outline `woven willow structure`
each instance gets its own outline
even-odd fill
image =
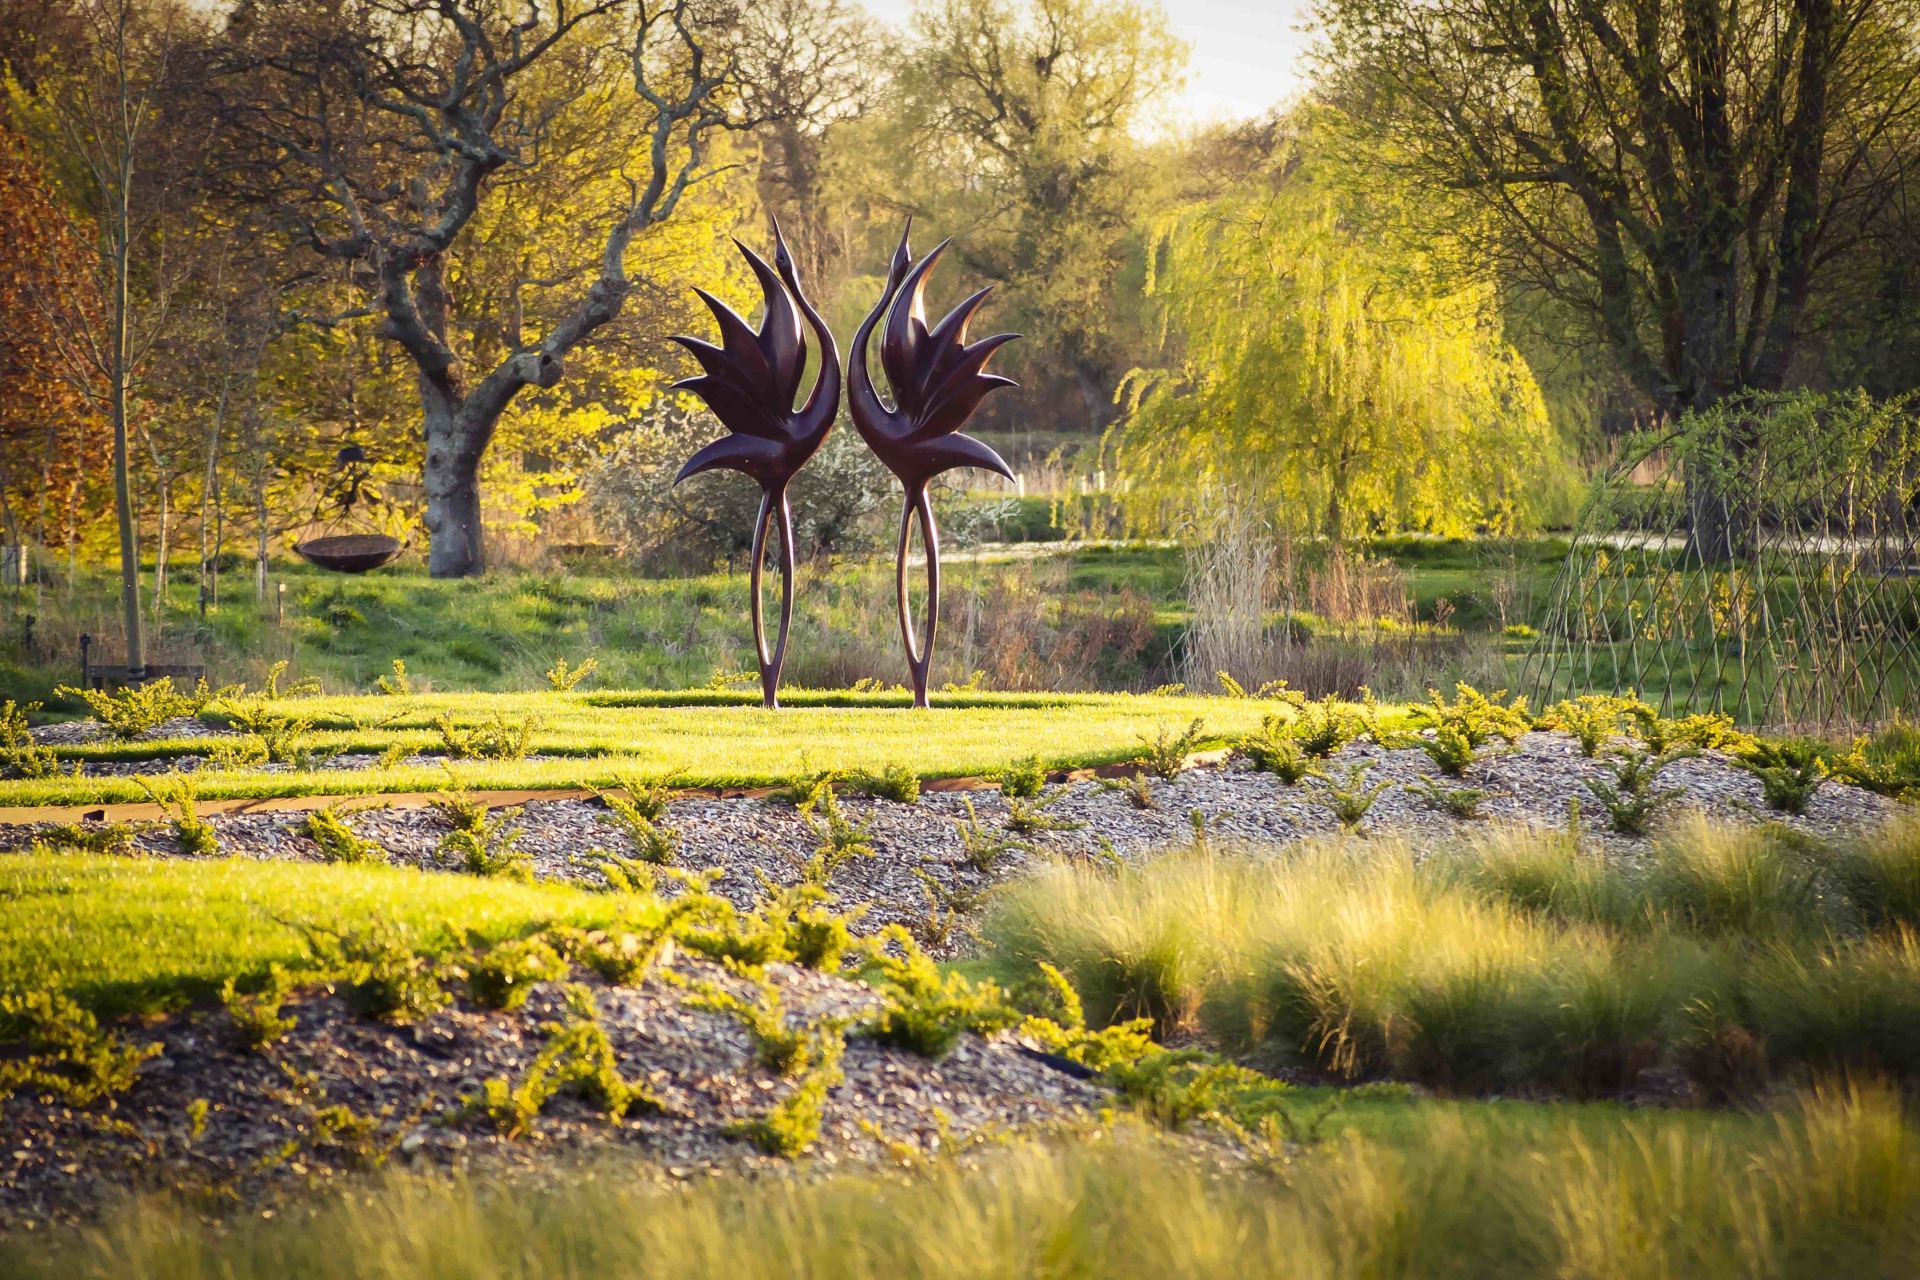
[[[1556,580],[1546,621],[1525,663],[1522,684],[1538,705],[1577,693],[1635,691],[1669,711],[1722,711],[1749,725],[1845,725],[1880,721],[1912,705],[1920,689],[1920,537],[1920,421],[1913,402],[1803,393],[1739,398],[1631,449],[1596,486]]]

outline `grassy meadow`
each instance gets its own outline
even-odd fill
[[[509,691],[540,689],[555,660],[598,662],[593,685],[604,688],[700,689],[716,675],[753,669],[744,572],[651,579],[604,567],[503,569],[477,580],[435,580],[409,560],[359,578],[325,573],[295,561],[276,561],[264,609],[244,569],[227,574],[219,607],[200,617],[191,574],[177,572],[157,613],[154,661],[206,661],[214,681],[258,680],[275,660],[339,693],[368,690],[399,659],[422,689]],[[943,577],[943,621],[934,684],[979,682],[994,690],[1143,690],[1178,681],[1176,643],[1191,618],[1181,550],[1166,545],[1036,545],[953,555]],[[1566,544],[1551,538],[1506,543],[1398,537],[1360,548],[1377,581],[1370,590],[1304,564],[1290,614],[1297,635],[1318,635],[1343,651],[1340,679],[1357,669],[1421,691],[1423,670],[1404,671],[1408,625],[1424,626],[1435,653],[1413,666],[1461,667],[1478,641],[1504,654],[1520,648],[1498,637],[1504,624],[1524,624],[1543,603]],[[864,679],[902,679],[890,564],[856,560],[802,565],[786,678],[793,685],[839,688]],[[0,594],[0,609],[13,619],[0,637],[0,697],[52,702],[54,687],[77,676],[78,634],[117,635],[115,585],[105,574],[83,568],[71,582]],[[20,645],[26,616],[36,618],[32,652]]]

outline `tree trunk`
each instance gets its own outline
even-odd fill
[[[170,473],[160,473],[158,487],[158,515],[154,585],[154,615],[157,626],[163,615],[168,586],[172,516],[171,491],[174,483]]]
[[[269,562],[270,515],[268,501],[266,464],[262,456],[256,459],[257,468],[254,477],[254,493],[257,527],[256,566],[256,593],[264,613],[268,592]]]
[[[427,419],[424,476],[427,499],[425,523],[430,536],[429,571],[433,578],[456,578],[479,575],[485,568],[484,533],[478,469],[483,451],[472,446],[474,434],[458,416],[429,406]]]
[[[228,374],[223,370],[215,411],[210,424],[206,448],[206,465],[200,498],[198,529],[199,555],[199,606],[202,617],[216,603],[215,554],[211,549],[211,525],[217,509],[216,496],[219,484],[218,467],[221,435],[227,410],[230,381]]]
[[[127,197],[130,175],[121,184],[113,229],[112,300],[110,340],[110,415],[113,432],[113,464],[116,511],[118,524],[126,663],[131,676],[143,675],[146,665],[145,639],[140,610],[137,543],[129,479],[128,398],[130,375],[129,307],[130,209]]]

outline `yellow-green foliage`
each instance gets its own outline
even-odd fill
[[[1010,1026],[1017,1018],[1001,989],[992,981],[974,981],[957,972],[944,973],[907,935],[897,933],[893,936],[902,954],[879,957],[877,968],[884,1002],[880,1011],[859,1028],[863,1036],[928,1057],[945,1056],[967,1030],[984,1033]]]
[[[56,753],[51,748],[37,744],[31,734],[27,715],[40,708],[38,702],[20,706],[10,698],[0,704],[0,778],[42,779],[54,776],[61,771]]]
[[[636,1108],[653,1113],[665,1107],[644,1085],[621,1076],[613,1048],[598,1020],[598,1011],[589,989],[578,985],[566,989],[564,1017],[542,1025],[550,1038],[518,1084],[497,1076],[484,1081],[480,1093],[468,1100],[466,1109],[484,1114],[505,1137],[517,1137],[527,1133],[548,1102],[562,1093],[573,1093],[617,1121]]]
[[[1547,708],[1542,717],[1543,727],[1563,730],[1576,738],[1585,757],[1596,757],[1621,730],[1627,718],[1631,701],[1612,694],[1587,694],[1557,703]]]
[[[1119,457],[1136,489],[1175,501],[1190,500],[1196,477],[1216,474],[1221,457],[1262,459],[1260,468],[1237,468],[1248,501],[1305,531],[1337,540],[1372,522],[1457,534],[1527,521],[1565,467],[1541,394],[1525,361],[1504,337],[1494,286],[1484,280],[1437,291],[1421,287],[1389,250],[1353,231],[1326,185],[1312,180],[1313,160],[1294,173],[1302,153],[1282,148],[1269,171],[1160,218],[1150,232],[1146,289],[1167,342],[1161,363],[1131,371],[1123,382]]]
[[[79,698],[87,704],[95,719],[115,737],[125,740],[133,739],[171,719],[197,713],[205,703],[205,697],[177,691],[170,676],[140,685],[131,685],[115,690],[100,690],[61,686],[56,692],[64,696]]]
[[[162,1052],[160,1043],[131,1044],[118,1033],[101,1029],[94,1014],[78,1005],[62,993],[50,991],[17,991],[0,994],[0,1044],[10,1044],[18,1050],[0,1057],[0,1102],[18,1093],[54,1097],[80,1108],[131,1087],[142,1063]]]
[[[322,858],[327,862],[350,865],[385,860],[385,851],[376,843],[363,838],[353,831],[336,808],[324,808],[310,811],[300,826],[303,833],[317,845]]]
[[[961,1161],[935,1161],[912,1176],[860,1169],[793,1179],[705,1179],[668,1189],[589,1163],[577,1177],[520,1180],[394,1172],[304,1213],[209,1218],[194,1205],[148,1196],[79,1231],[29,1234],[0,1243],[0,1270],[32,1280],[88,1276],[282,1276],[308,1280],[408,1280],[431,1273],[480,1280],[583,1276],[600,1259],[642,1259],[655,1275],[830,1275],[855,1280],[956,1280],[1031,1274],[1043,1257],[1049,1274],[1235,1280],[1253,1276],[1533,1279],[1549,1275],[1664,1280],[1680,1276],[1902,1276],[1920,1271],[1920,1135],[1892,1090],[1826,1085],[1764,1116],[1669,1111],[1355,1103],[1334,1119],[1359,1131],[1316,1152],[1290,1152],[1282,1179],[1193,1158],[1190,1147],[1134,1123],[1113,1124],[1099,1141],[1020,1142]]]
[[[1186,767],[1187,758],[1195,751],[1204,734],[1204,721],[1196,716],[1183,731],[1175,732],[1164,724],[1158,727],[1151,738],[1141,734],[1142,751],[1134,760],[1140,767],[1159,778],[1170,779]]]
[[[890,763],[878,770],[854,772],[847,777],[847,785],[863,794],[904,804],[916,804],[920,794],[920,782],[918,776],[907,766],[897,763]]]
[[[151,800],[169,816],[172,831],[182,853],[188,856],[213,856],[219,852],[218,837],[212,826],[196,814],[192,784],[185,776],[172,775],[162,778],[136,777],[135,781],[141,785]]]
[[[412,1023],[443,1008],[450,1000],[441,983],[445,967],[431,951],[421,947],[408,931],[378,917],[357,928],[337,932],[316,928],[308,930],[315,967],[330,977],[350,1008],[360,1015],[398,1025]]]
[[[566,658],[561,657],[544,673],[550,688],[560,692],[571,691],[595,673],[599,665],[597,658],[589,657],[576,667],[570,666]]]
[[[537,937],[508,940],[480,950],[462,963],[468,990],[476,1003],[490,1009],[513,1010],[524,1004],[536,984],[566,979],[571,967],[548,940]]]
[[[622,777],[682,775],[686,786],[759,786],[780,782],[802,748],[846,773],[904,767],[922,778],[993,774],[1013,760],[1035,753],[1048,769],[1120,762],[1138,754],[1138,739],[1175,715],[1200,715],[1225,735],[1252,730],[1272,704],[1248,700],[1065,694],[973,694],[963,706],[936,707],[924,718],[900,715],[893,695],[792,694],[779,717],[756,716],[757,705],[722,705],[690,713],[684,704],[714,694],[545,692],[531,693],[418,693],[399,698],[374,694],[303,699],[300,712],[313,723],[302,745],[319,757],[337,752],[422,754],[445,750],[437,722],[445,717],[459,737],[537,720],[529,746],[538,758],[514,760],[462,759],[361,769],[300,769],[273,773],[216,769],[195,772],[199,798],[543,787],[618,786]],[[0,780],[0,805],[117,802],[143,798],[130,777],[62,777]],[[99,743],[55,749],[61,760],[146,759],[159,752],[206,751],[206,738],[165,742]]]
[[[745,979],[752,995],[744,997],[715,983],[702,984],[683,1002],[686,1006],[730,1017],[748,1034],[757,1062],[781,1076],[794,1076],[806,1068],[809,1029],[805,1024],[790,1022],[778,988],[761,973]]]
[[[298,1024],[294,1017],[282,1014],[282,1007],[292,988],[293,980],[282,965],[274,963],[269,965],[265,979],[257,991],[240,992],[238,979],[229,975],[222,984],[220,999],[227,1017],[232,1038],[239,1047],[250,1052],[257,1052],[280,1040]]]
[[[503,809],[497,817],[490,816],[485,806],[462,794],[443,794],[432,805],[451,826],[438,845],[439,853],[452,859],[461,871],[478,876],[494,876],[525,881],[532,878],[531,855],[518,847],[520,808]]]
[[[830,1090],[844,1077],[841,1066],[846,1044],[838,1024],[821,1024],[808,1029],[796,1066],[789,1074],[797,1077],[789,1092],[761,1115],[729,1126],[728,1131],[749,1141],[767,1154],[791,1158],[806,1153],[818,1139]]]

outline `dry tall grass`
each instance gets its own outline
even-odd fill
[[[311,1211],[240,1217],[216,1226],[162,1198],[135,1201],[81,1232],[39,1233],[0,1244],[0,1271],[20,1277],[265,1280],[605,1280],[608,1276],[958,1280],[981,1277],[1413,1277],[1817,1277],[1912,1274],[1920,1265],[1920,1142],[1896,1095],[1878,1088],[1831,1086],[1799,1096],[1768,1121],[1729,1119],[1715,1125],[1662,1113],[1524,1121],[1414,1109],[1391,1139],[1348,1138],[1288,1159],[1283,1179],[1222,1168],[1131,1124],[1073,1142],[1022,1143],[902,1177],[850,1172],[819,1179],[717,1179],[682,1190],[662,1188],[611,1159],[541,1183],[393,1174]]]

